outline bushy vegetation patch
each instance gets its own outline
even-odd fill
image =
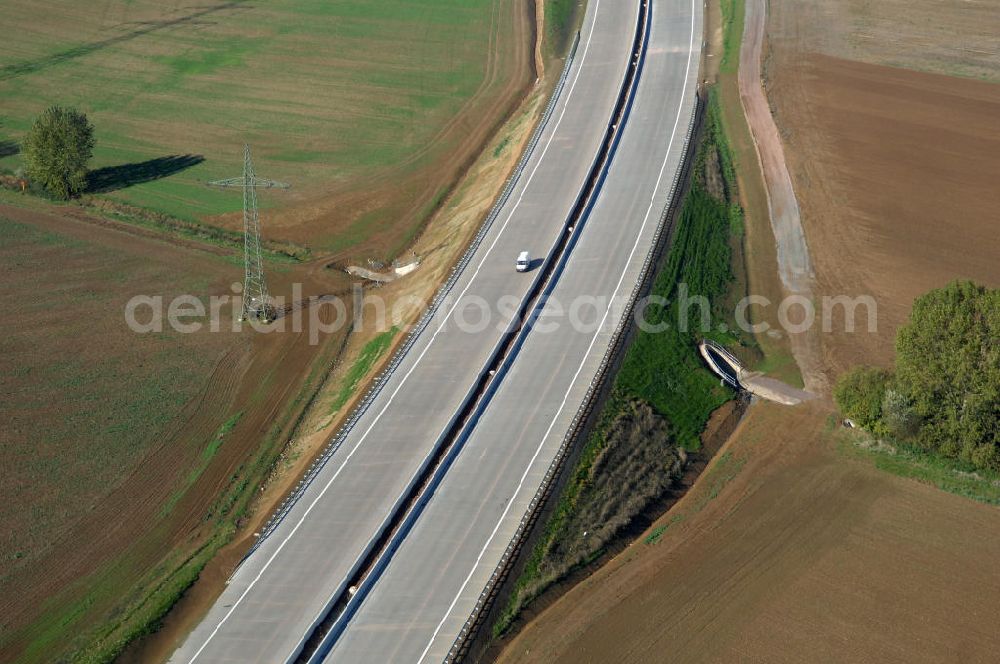
[[[502,634],[523,607],[572,570],[588,564],[600,556],[610,541],[653,501],[669,489],[682,470],[684,453],[675,446],[670,435],[668,423],[643,402],[631,402],[603,412],[607,419],[588,439],[582,458],[563,493],[538,545],[533,551],[510,602],[494,629],[495,636]]]
[[[87,186],[87,165],[92,156],[94,144],[94,129],[85,115],[75,109],[52,106],[35,119],[21,146],[27,175],[34,181],[41,183],[48,192],[57,198],[65,200],[82,192]]]
[[[841,376],[835,388],[835,398],[842,413],[875,436],[891,440],[977,471],[1000,472],[1000,308],[1000,289],[991,289],[966,281],[958,281],[932,291],[915,300],[909,323],[898,330],[896,341],[896,367],[894,372],[858,367]]]

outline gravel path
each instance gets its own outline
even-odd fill
[[[754,140],[765,183],[771,223],[776,242],[779,276],[788,295],[797,295],[813,300],[814,273],[791,177],[787,169],[780,135],[771,113],[761,78],[761,56],[766,24],[766,0],[747,0],[745,27],[740,57],[738,81],[742,103]],[[799,366],[807,391],[815,393],[828,392],[828,382],[822,368],[818,331],[814,329],[800,334],[790,334],[792,352]]]

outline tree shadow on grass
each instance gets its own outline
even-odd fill
[[[20,150],[20,146],[15,141],[4,141],[0,140],[0,158],[3,158],[19,154]]]
[[[167,177],[201,163],[205,160],[202,155],[172,155],[139,162],[101,168],[88,173],[88,182],[87,193],[106,193],[143,183]]]

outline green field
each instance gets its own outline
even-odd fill
[[[9,296],[7,318],[12,324],[0,342],[0,351],[13,365],[0,373],[0,388],[7,396],[0,428],[0,447],[7,479],[2,490],[0,553],[5,576],[45,549],[53,532],[59,532],[125,478],[158,441],[157,434],[162,433],[206,384],[209,368],[234,342],[223,335],[185,335],[169,332],[144,336],[130,334],[122,317],[124,303],[133,292],[204,292],[219,276],[209,273],[174,274],[168,264],[150,259],[149,255],[125,255],[107,247],[0,218],[0,284]],[[17,496],[30,486],[32,500],[27,504]]]
[[[166,304],[177,294],[189,293],[206,302],[210,295],[225,294],[240,270],[227,255],[173,246],[169,243],[32,210],[6,209],[0,216],[0,283],[8,297],[8,330],[0,341],[0,351],[10,366],[0,373],[4,417],[0,418],[0,452],[5,480],[0,490],[0,662],[109,661],[131,637],[149,631],[215,551],[231,537],[299,415],[341,346],[338,340],[296,352],[293,337],[268,336],[265,340],[227,331],[231,310],[224,304],[219,334],[206,327],[186,334],[165,325],[162,332],[134,333],[125,322],[125,305],[134,295],[162,296]],[[274,387],[295,386],[284,392]]]
[[[436,138],[484,83],[505,0],[347,0],[284,0],[180,5],[142,0],[103,0],[87,4],[64,0],[12,0],[4,5],[4,39],[0,54],[0,144],[19,141],[36,115],[50,104],[73,105],[88,114],[96,129],[95,168],[127,165],[120,184],[155,176],[153,180],[114,188],[107,196],[189,220],[240,210],[240,195],[208,188],[203,182],[240,174],[244,141],[254,146],[258,175],[293,183],[292,193],[264,196],[264,205],[288,206],[328,194],[363,189],[369,182],[430,168],[456,145]],[[0,170],[13,171],[20,165],[19,156],[0,149]],[[151,161],[177,155],[197,155],[205,160],[192,165]],[[323,217],[305,235],[323,238]]]

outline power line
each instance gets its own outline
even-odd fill
[[[250,319],[268,322],[274,318],[274,311],[269,298],[262,265],[260,235],[260,223],[256,189],[261,188],[271,188],[286,189],[291,185],[255,176],[249,145],[244,145],[244,176],[208,182],[209,186],[224,187],[241,187],[243,192],[244,252],[244,272],[242,320]]]

